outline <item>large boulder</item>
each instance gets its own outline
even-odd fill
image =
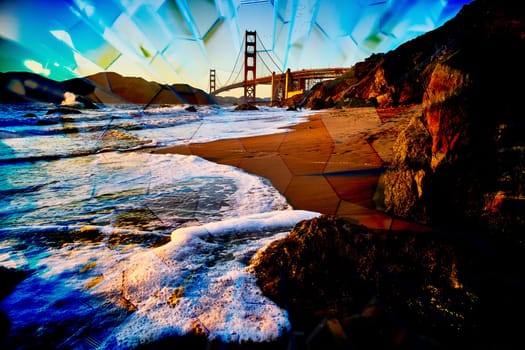
[[[517,278],[523,273],[523,251],[518,247],[496,240],[490,240],[482,235],[461,235],[455,232],[423,233],[374,231],[331,216],[320,217],[298,223],[287,237],[274,242],[255,256],[251,265],[263,293],[288,310],[294,334],[304,334],[308,348],[315,349],[454,349],[474,348],[478,349],[507,348],[521,339],[521,328],[507,312],[521,315],[525,310],[525,304],[522,297],[525,287]]]
[[[238,105],[237,105],[234,110],[237,111],[246,111],[255,110],[259,110],[259,108],[255,105],[251,103],[242,103]]]
[[[400,132],[393,147],[393,152],[391,164],[384,177],[384,204],[386,208],[397,216],[406,217],[425,223],[427,219],[425,203],[427,192],[427,182],[429,177],[431,156],[431,137],[421,118],[416,117],[411,120],[406,128]]]

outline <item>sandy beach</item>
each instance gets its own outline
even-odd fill
[[[399,131],[406,126],[411,116],[420,112],[420,105],[387,109],[379,109],[371,107],[324,110],[309,118],[308,122],[301,123],[286,131],[276,134],[252,137],[238,138],[155,149],[153,153],[173,153],[187,155],[196,155],[208,160],[221,164],[231,165],[268,179],[276,189],[285,196],[294,209],[308,210],[345,217],[356,223],[361,224],[373,229],[392,230],[408,229],[417,230],[427,230],[424,226],[419,225],[387,215],[381,211],[381,177],[391,158],[392,147]]]

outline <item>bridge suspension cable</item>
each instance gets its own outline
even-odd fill
[[[261,40],[260,36],[256,33],[257,38],[263,49],[264,50],[257,50],[257,55],[265,68],[268,70],[268,76],[274,72],[284,73],[284,70],[282,68],[282,62],[276,55],[274,60],[274,58]],[[233,68],[230,72],[229,76],[224,84],[221,83],[217,86],[226,86],[233,83],[238,82],[243,69],[242,63],[241,56],[244,50],[246,43],[246,38],[244,38],[241,46],[238,52]],[[266,61],[263,57],[263,53],[265,53],[273,65],[271,68]],[[279,61],[280,65],[275,61]],[[216,79],[218,80],[218,76]]]
[[[272,70],[270,69],[266,63],[259,54],[258,56],[266,69],[268,70],[269,74],[271,74]]]
[[[265,46],[263,42],[258,34],[256,34],[258,39],[261,44],[263,48],[263,52],[265,52],[268,56],[274,65],[277,69],[276,71],[281,72],[279,73],[284,73],[284,71],[282,68],[284,65],[277,55],[274,56],[279,60],[280,65],[277,64],[270,53],[270,52]],[[269,72],[271,75],[272,71],[267,65],[262,56],[260,56],[261,60],[265,66],[269,71]]]
[[[220,86],[225,86],[225,84],[222,84],[221,80],[220,80],[218,75],[215,77],[217,86],[222,87]]]
[[[240,57],[244,50],[245,40],[244,38],[243,41],[243,42],[239,50],[233,69],[232,69],[228,78],[223,86],[230,84],[230,81],[232,77],[239,62]],[[237,76],[235,77],[234,82],[236,82],[238,78],[243,67],[240,64],[239,69],[238,73],[237,71]]]

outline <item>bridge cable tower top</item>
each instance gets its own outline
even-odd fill
[[[244,69],[244,102],[247,103],[251,102],[255,102],[256,98],[256,85],[255,81],[256,77],[256,59],[257,55],[256,48],[256,36],[257,38],[256,31],[245,31],[245,46]]]
[[[216,70],[214,69],[210,69],[209,76],[209,93],[212,94],[215,92],[216,88]]]

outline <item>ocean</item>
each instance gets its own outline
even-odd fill
[[[3,343],[17,348],[42,347],[88,349],[131,349],[166,337],[195,333],[226,342],[264,341],[277,339],[290,329],[287,312],[262,295],[248,262],[269,243],[287,235],[296,222],[320,215],[292,208],[285,199],[267,180],[230,166],[220,165],[195,156],[148,153],[149,148],[276,133],[305,120],[311,111],[287,111],[281,108],[262,107],[257,111],[235,111],[233,106],[197,106],[197,112],[186,111],[185,106],[162,105],[145,108],[135,105],[108,105],[95,109],[79,109],[80,113],[57,111],[58,106],[41,103],[0,104],[0,268],[25,272],[25,277],[0,303],[1,324],[10,331]]]

